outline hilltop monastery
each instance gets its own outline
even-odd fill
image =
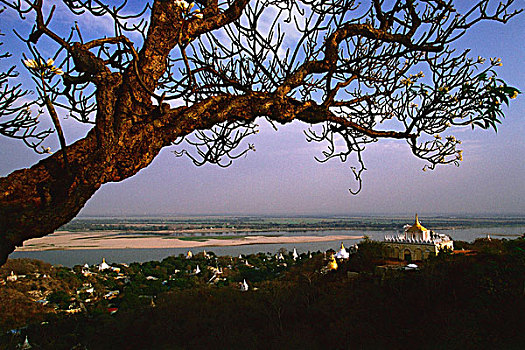
[[[453,250],[453,240],[448,236],[444,234],[439,234],[422,226],[418,219],[418,215],[416,214],[414,224],[405,226],[404,235],[392,236],[386,236],[384,242],[384,257],[389,258],[411,261],[418,261],[426,259],[432,255],[437,255],[442,250]]]

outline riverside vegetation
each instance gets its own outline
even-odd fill
[[[120,265],[121,271],[110,269],[83,275],[79,265],[71,270],[35,261],[13,260],[1,269],[5,277],[10,268],[25,269],[26,277],[1,286],[2,329],[17,328],[1,336],[1,348],[16,348],[27,336],[33,348],[58,349],[160,348],[166,349],[213,348],[357,348],[372,349],[391,348],[469,349],[492,348],[521,349],[525,344],[525,238],[513,240],[478,239],[472,243],[456,242],[456,254],[445,253],[426,261],[416,270],[405,270],[398,264],[385,268],[386,261],[382,260],[380,243],[365,239],[348,261],[341,261],[337,271],[321,272],[326,262],[323,254],[319,252],[310,257],[304,254],[294,260],[291,253],[284,253],[282,259],[265,253],[234,258],[199,254],[190,259],[180,256],[142,264]],[[78,300],[87,298],[86,283],[93,287],[92,305],[86,302],[83,311],[71,315],[60,310],[67,309]],[[22,299],[36,288],[48,290],[48,304],[28,303]],[[50,282],[44,285],[28,277],[30,272],[48,273]],[[216,272],[216,266],[223,267],[223,274],[213,282],[207,283]],[[240,292],[239,283],[244,280],[249,281],[250,289],[246,292]],[[127,276],[118,280],[118,274]],[[198,264],[201,272],[195,273]]]
[[[337,216],[315,217],[302,216],[290,217],[234,216],[219,216],[171,217],[99,217],[88,217],[76,218],[69,223],[61,227],[58,231],[77,232],[99,232],[110,231],[125,234],[153,234],[164,235],[211,234],[258,232],[290,231],[294,232],[303,231],[353,230],[367,231],[372,230],[396,230],[401,231],[406,223],[407,218],[403,216],[397,217],[393,216],[375,217],[361,216],[357,217]],[[456,217],[438,216],[427,218],[426,223],[437,230],[454,229],[464,229],[480,227],[516,227],[525,225],[525,219],[520,217]]]

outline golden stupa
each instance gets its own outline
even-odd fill
[[[338,265],[334,256],[335,255],[331,255],[330,260],[328,264],[328,269],[331,270],[336,270],[338,269]]]

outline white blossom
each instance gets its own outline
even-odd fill
[[[52,73],[59,75],[63,75],[64,73],[61,69],[54,66],[53,65],[50,69]]]
[[[38,63],[34,60],[32,59],[28,59],[30,60],[24,60],[23,62],[26,67],[31,68],[36,68],[38,67]]]
[[[39,61],[37,61],[33,59],[24,60],[23,62],[26,67],[30,69],[38,70],[42,72],[47,71],[47,70],[57,75],[62,75],[65,73],[59,68],[54,66],[54,61],[51,57],[44,63],[43,59],[39,59]]]

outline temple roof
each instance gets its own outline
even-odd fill
[[[428,231],[428,229],[422,226],[419,222],[418,218],[418,214],[416,214],[415,217],[415,221],[414,225],[410,226],[406,231],[407,232],[421,232]]]

